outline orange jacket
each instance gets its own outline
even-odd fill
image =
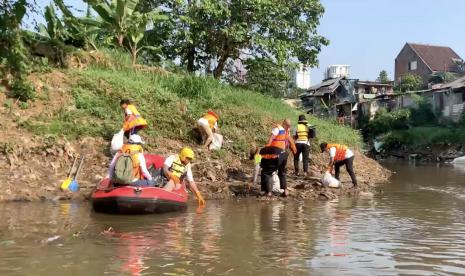
[[[285,150],[290,147],[294,155],[297,151],[294,143],[292,138],[290,136],[289,131],[285,130],[280,124],[275,127],[279,129],[279,134],[274,137],[272,137],[271,142],[266,146],[270,146],[279,148],[283,150]]]
[[[134,128],[142,129],[146,127],[148,125],[146,121],[140,114],[137,109],[134,105],[129,105],[126,107],[130,110],[132,114],[128,116],[129,115],[125,115],[125,119],[123,125],[123,127],[124,131],[128,131]]]
[[[209,122],[209,125],[211,129],[213,129],[215,125],[215,124],[218,120],[218,115],[212,111],[208,111],[203,117],[205,119]]]
[[[336,154],[334,158],[334,161],[341,161],[345,160],[346,152],[348,148],[347,146],[339,144],[328,144],[327,147],[328,150],[330,150],[330,148],[336,148]]]

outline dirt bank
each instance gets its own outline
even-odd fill
[[[22,135],[11,141],[1,144],[0,169],[0,201],[24,201],[43,200],[88,199],[92,190],[102,177],[106,175],[110,158],[106,151],[109,143],[100,138],[86,138],[71,142],[61,139],[50,139],[26,135]],[[241,160],[236,156],[225,152],[212,153],[196,149],[197,161],[193,167],[195,177],[204,196],[208,199],[222,199],[257,195],[260,187],[254,187],[250,192],[247,188],[247,182],[252,173],[252,166],[250,161],[245,159]],[[356,152],[355,168],[359,182],[359,189],[350,189],[351,185],[347,173],[342,172],[342,180],[344,184],[343,189],[333,189],[321,187],[317,177],[307,178],[294,176],[290,173],[289,180],[290,198],[309,199],[319,198],[330,199],[342,195],[349,195],[373,190],[375,184],[386,181],[390,175],[389,171],[383,168],[375,161]],[[59,190],[60,183],[66,178],[66,174],[74,156],[80,154],[85,155],[85,161],[83,169],[78,179],[81,189],[78,193],[63,192]],[[164,145],[163,149],[151,146],[150,152],[165,155],[176,152],[183,146],[180,142],[165,139],[155,140],[150,140],[149,145]],[[323,168],[327,161],[321,154],[312,155],[312,163],[311,170],[315,175]],[[290,161],[289,172],[293,171]]]
[[[74,82],[73,78],[59,71],[54,71],[41,78],[31,78],[37,89],[38,98],[25,108],[12,99],[7,99],[4,93],[0,93],[0,171],[0,201],[59,200],[73,198],[86,199],[96,185],[105,175],[111,158],[108,151],[109,142],[102,137],[82,137],[68,141],[58,135],[37,135],[37,129],[41,129],[41,124],[59,116],[64,116],[75,108],[69,87]],[[193,167],[196,179],[202,192],[207,199],[220,199],[258,195],[258,186],[251,190],[247,189],[247,182],[250,178],[253,170],[251,162],[246,159],[246,154],[236,155],[227,150],[213,152],[201,151],[197,145],[190,145],[196,150],[197,160]],[[288,160],[290,196],[294,198],[331,198],[346,194],[372,190],[374,185],[387,180],[390,174],[375,161],[357,152],[355,162],[355,168],[359,183],[359,189],[352,189],[347,174],[342,171],[342,181],[348,183],[341,189],[327,189],[320,186],[317,177],[311,178],[295,177],[291,175],[293,161]],[[81,189],[77,194],[59,191],[60,183],[64,180],[74,156],[85,155],[84,167],[78,179]],[[160,137],[154,138],[143,134],[147,144],[147,152],[164,155],[175,153],[186,144],[179,141]],[[320,154],[313,154],[311,170],[315,176],[329,162]],[[84,124],[78,116],[72,124],[79,125]],[[265,125],[272,125],[272,118],[264,118],[270,122]],[[30,125],[31,120],[35,125]]]

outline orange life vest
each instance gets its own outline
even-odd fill
[[[145,128],[148,125],[146,121],[140,114],[137,109],[134,105],[128,105],[127,108],[132,114],[128,116],[129,115],[125,115],[125,120],[123,124],[123,127],[124,131],[128,131],[134,128],[141,129]],[[134,118],[130,120],[131,115]]]
[[[122,154],[130,154],[131,156],[132,163],[133,169],[134,179],[141,179],[141,174],[140,165],[138,157],[138,154],[143,154],[143,149],[141,145],[128,144],[124,144],[120,151],[119,152],[120,156]]]
[[[127,109],[131,111],[132,114],[136,117],[140,117],[140,114],[135,106],[131,104],[129,104],[128,106],[127,104]]]
[[[278,128],[279,132],[275,137],[273,137],[271,142],[268,146],[276,147],[281,149],[286,150],[288,146],[289,140],[289,132],[284,129],[281,125],[277,125],[276,128]]]
[[[328,144],[327,147],[328,151],[329,150],[334,147],[335,149],[336,147],[336,154],[334,158],[334,161],[341,161],[345,160],[346,152],[348,148],[347,146],[339,144]]]
[[[218,120],[218,115],[212,111],[209,111],[202,117],[207,120],[211,129],[213,129],[215,125],[215,124]]]

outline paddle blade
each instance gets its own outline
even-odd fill
[[[73,192],[77,192],[79,189],[79,185],[77,181],[75,180],[73,180],[70,184],[68,188],[69,190]]]
[[[61,190],[67,190],[69,187],[72,181],[72,180],[69,176],[67,179],[63,181],[60,187]]]

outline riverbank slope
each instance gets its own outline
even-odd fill
[[[7,97],[8,90],[0,94],[0,125],[0,201],[48,199],[60,199],[74,197],[87,197],[98,182],[106,173],[110,157],[108,150],[111,137],[121,126],[123,115],[118,103],[121,98],[131,98],[149,123],[149,127],[141,133],[147,143],[146,148],[148,152],[165,155],[174,153],[187,144],[195,148],[197,158],[194,168],[195,177],[200,183],[200,188],[207,198],[224,198],[248,194],[245,184],[252,171],[251,163],[246,158],[249,147],[252,142],[263,145],[274,122],[278,122],[287,117],[295,120],[301,112],[276,99],[251,91],[243,90],[219,83],[214,79],[167,72],[159,68],[142,66],[132,67],[123,59],[117,59],[104,53],[87,53],[79,58],[72,67],[65,69],[51,69],[46,72],[34,73],[30,77],[36,87],[37,97],[35,101],[24,104]],[[197,119],[209,108],[221,113],[220,129],[226,140],[223,150],[213,152],[202,151],[196,144],[192,129]],[[323,141],[344,143],[355,149],[361,148],[361,136],[354,130],[308,116],[310,123],[316,126],[318,138],[313,145]],[[355,165],[361,184],[359,190],[368,190],[376,183],[386,180],[389,175],[378,163],[358,153]],[[82,189],[76,194],[62,193],[58,188],[72,162],[72,158],[80,153],[86,157],[84,168],[78,179]],[[291,178],[290,184],[294,197],[319,197],[321,193],[332,194],[321,188],[315,179]],[[312,156],[312,169],[315,173],[323,168],[326,160],[316,151]],[[346,193],[344,188],[333,194]]]

